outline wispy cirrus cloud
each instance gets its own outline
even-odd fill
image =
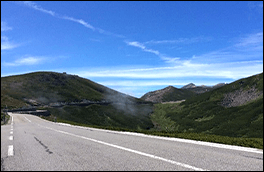
[[[189,44],[201,42],[205,42],[212,41],[212,38],[211,37],[207,37],[199,36],[201,37],[187,38],[181,38],[170,40],[156,40],[146,41],[145,44]]]
[[[1,50],[9,50],[15,48],[19,46],[20,45],[12,42],[11,42],[7,36],[1,36]]]
[[[127,45],[139,48],[144,51],[147,52],[154,54],[159,57],[167,63],[178,62],[178,60],[181,58],[177,57],[170,57],[161,53],[157,50],[147,48],[144,44],[136,41],[128,42],[130,41],[125,41],[125,42]]]
[[[177,65],[173,66],[147,68],[125,69],[108,69],[102,70],[104,69],[96,70],[96,69],[76,71],[74,72],[83,77],[94,78],[119,78],[142,79],[158,79],[162,78],[164,79],[168,78],[197,77],[205,77],[224,78],[228,78],[237,79],[243,77],[252,75],[262,71],[263,67],[263,61],[261,60],[238,62],[214,63],[210,64],[200,63],[196,63],[190,60],[181,60]]]
[[[14,61],[15,62],[3,62],[3,65],[6,66],[21,66],[36,65],[41,64],[41,61],[42,63],[45,59],[45,57],[39,57],[29,56],[25,56],[27,57],[23,57]]]
[[[100,28],[97,28],[93,26],[84,20],[82,19],[76,19],[76,18],[64,15],[61,15],[53,11],[45,9],[38,5],[34,2],[30,1],[24,1],[26,2],[21,2],[28,7],[41,12],[51,15],[51,16],[66,20],[75,22],[76,23],[80,24],[87,28],[93,30],[91,31],[96,31],[102,34],[118,37],[123,38],[125,37],[122,35],[117,34],[104,30]]]
[[[5,31],[12,30],[12,27],[8,26],[6,22],[1,21],[1,32]]]
[[[237,42],[234,46],[239,48],[243,48],[243,49],[245,48],[253,50],[262,50],[263,52],[263,32],[259,32],[259,33],[250,34],[243,37],[239,38]]]
[[[125,41],[127,45],[128,45],[132,46],[137,47],[143,50],[143,51],[152,53],[156,55],[160,55],[160,52],[156,50],[146,48],[146,46],[141,43],[137,42],[138,41],[133,41],[131,42]]]
[[[81,19],[76,19],[72,17],[65,16],[63,17],[59,17],[63,19],[72,21],[80,24],[94,31],[95,29],[93,26]]]
[[[39,6],[35,3],[31,1],[23,1],[24,5],[25,5],[39,11],[49,14],[53,16],[57,15],[54,13],[56,12],[50,11],[52,10],[47,10]]]
[[[15,43],[12,41],[10,41],[8,37],[2,34],[2,32],[5,32],[13,29],[12,27],[8,26],[6,22],[1,21],[1,50],[9,50],[15,48],[19,46],[19,44]]]
[[[263,32],[259,32],[257,33],[247,34],[235,39],[234,44],[230,46],[223,49],[212,51],[204,54],[198,55],[194,55],[192,58],[193,61],[201,63],[209,63],[207,64],[214,63],[220,63],[235,62],[252,61],[257,60],[255,61],[262,60],[263,58]]]
[[[250,76],[257,73],[263,72],[263,32],[241,36],[240,38],[237,38],[233,45],[224,49],[213,51],[203,54],[199,55],[195,55],[187,59],[178,57],[168,57],[156,50],[147,48],[145,44],[135,41],[125,41],[127,45],[135,47],[158,56],[160,58],[165,62],[171,64],[168,66],[155,67],[151,67],[132,69],[121,69],[117,70],[109,69],[111,70],[87,71],[83,71],[79,74],[85,77],[102,77],[123,78],[146,79],[172,78],[187,77],[210,77],[225,78],[238,79],[244,77]],[[247,53],[243,52],[246,48]]]

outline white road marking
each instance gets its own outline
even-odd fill
[[[101,141],[86,137],[78,135],[73,134],[68,132],[63,131],[54,129],[49,127],[42,126],[38,124],[40,126],[57,132],[69,135],[80,138],[84,139],[98,143],[112,147],[116,148],[130,152],[145,156],[155,159],[161,160],[169,163],[177,165],[183,167],[188,168],[192,170],[202,171],[206,171],[205,169],[199,168],[186,164],[178,162],[164,158],[150,154],[146,153],[131,149],[116,145]]]
[[[10,131],[10,134],[13,134],[13,131]]]
[[[8,148],[8,156],[13,156],[14,155],[13,146],[14,145],[9,145]]]
[[[99,129],[94,128],[77,126],[63,123],[58,123],[56,124],[67,126],[78,128],[86,129],[88,128],[93,130],[100,131],[108,132],[120,134],[131,135],[143,137],[145,137],[157,139],[172,141],[187,143],[200,145],[212,147],[227,149],[235,150],[240,151],[244,151],[248,152],[257,153],[263,154],[263,150],[254,148],[245,147],[232,145],[228,145],[224,144],[216,143],[201,141],[191,140],[179,138],[174,138],[158,136],[142,134],[143,133],[126,132],[109,130]]]
[[[13,140],[13,136],[11,136],[10,135],[9,140]]]
[[[31,122],[28,118],[24,117],[24,118],[30,122]]]

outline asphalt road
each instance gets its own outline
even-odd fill
[[[263,171],[263,150],[218,144],[194,141],[182,139],[177,139],[153,136],[149,136],[141,134],[124,132],[118,132],[91,128],[71,126],[59,123],[50,122],[33,115],[9,113],[12,117],[8,124],[1,127],[1,171],[8,170],[53,170],[119,170],[125,171],[128,170],[171,170],[175,171],[196,170],[219,170],[246,171],[255,170]]]

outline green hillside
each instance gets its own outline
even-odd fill
[[[153,110],[151,103],[126,95],[86,79],[73,75],[51,72],[36,72],[27,74],[5,77],[1,77],[1,110],[7,106],[8,109],[14,109],[24,107],[33,107],[39,109],[48,109],[52,115],[45,118],[52,120],[55,116],[59,122],[61,121],[83,125],[103,126],[119,128],[140,129],[144,129],[154,127],[150,119],[150,114]],[[51,105],[57,103],[61,104],[64,103],[64,106],[55,107]],[[95,102],[90,104],[77,104],[81,102]]]
[[[179,104],[156,104],[154,110],[152,117],[156,131],[163,131],[183,133],[199,133],[212,134],[233,137],[243,137],[247,138],[251,137],[258,138],[263,138],[263,73],[257,75],[239,80],[212,91],[197,95]],[[237,101],[237,105],[233,103]]]
[[[83,78],[79,77],[76,75],[72,75],[53,72],[36,72],[27,74],[5,77],[1,77],[1,108],[6,105],[10,108],[16,108],[20,107],[24,105],[34,105],[47,104],[57,102],[71,102],[75,101],[78,102],[84,99],[92,101],[100,101],[104,100],[113,101],[130,101],[141,102],[141,100],[118,92],[104,86]]]

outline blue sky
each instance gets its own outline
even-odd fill
[[[110,1],[89,2],[74,1],[36,2],[32,1],[16,2],[10,2],[1,1],[1,77],[6,76],[41,71],[65,72],[83,77],[116,90],[136,97],[140,97],[147,92],[164,88],[170,85],[180,88],[191,82],[197,85],[206,85],[210,86],[220,83],[230,83],[236,80],[263,72],[263,1],[255,1],[193,2],[185,1],[181,2],[163,1],[128,2]]]

